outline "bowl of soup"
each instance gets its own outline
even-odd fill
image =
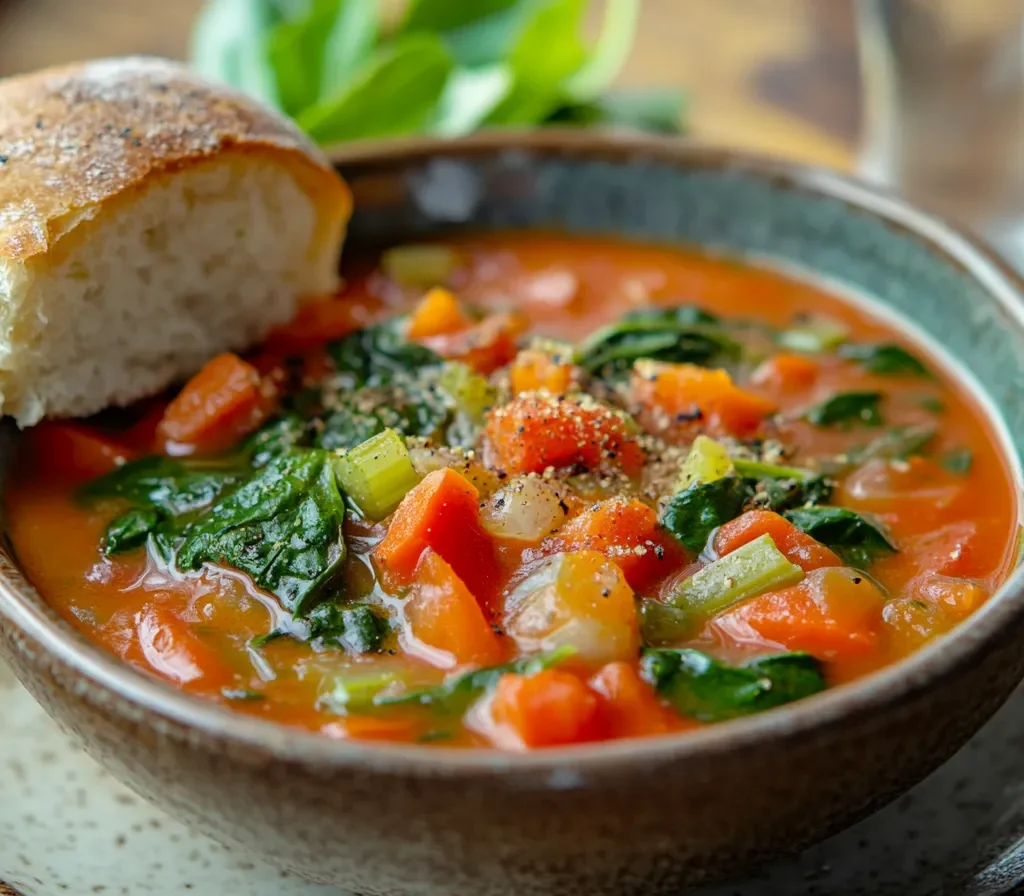
[[[313,302],[251,354],[216,356],[187,384],[128,409],[5,435],[4,552],[0,574],[2,653],[32,692],[87,750],[140,792],[219,839],[253,848],[285,869],[367,893],[674,892],[814,841],[891,799],[945,760],[993,713],[1024,674],[1024,613],[1017,564],[1024,401],[1024,330],[1018,281],[984,250],[940,221],[840,176],[669,141],[554,134],[373,146],[337,157],[357,199],[339,294]]]

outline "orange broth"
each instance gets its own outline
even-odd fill
[[[850,344],[896,343],[922,359],[935,376],[879,374],[833,352],[771,367],[773,357],[794,352],[770,348],[758,373],[737,377],[736,386],[776,407],[770,437],[784,446],[790,467],[843,454],[896,427],[936,427],[922,457],[864,460],[836,472],[832,502],[884,523],[897,549],[872,560],[869,578],[819,570],[805,574],[831,583],[796,600],[791,589],[778,589],[797,615],[808,600],[846,625],[861,626],[841,647],[796,634],[797,646],[822,644],[817,659],[829,686],[848,681],[900,659],[930,639],[953,627],[993,593],[1010,571],[1017,532],[1016,486],[993,426],[967,388],[905,335],[861,308],[779,273],[677,250],[552,235],[501,234],[450,243],[460,261],[447,284],[459,303],[482,314],[512,309],[528,318],[529,334],[575,342],[638,307],[695,304],[727,321],[746,318],[783,331],[808,314],[843,325]],[[431,622],[441,641],[424,644],[403,620],[410,591],[392,585],[373,554],[387,527],[347,515],[347,592],[368,595],[393,626],[379,650],[361,654],[286,636],[256,648],[250,643],[290,616],[275,596],[259,589],[244,574],[208,564],[195,574],[166,568],[144,546],[106,557],[103,533],[115,514],[109,504],[88,505],[75,497],[78,487],[120,462],[156,450],[164,399],[137,407],[130,427],[100,419],[79,424],[44,424],[25,435],[6,495],[9,532],[20,564],[34,585],[73,626],[123,660],[189,692],[251,715],[339,737],[521,748],[686,729],[702,723],[654,690],[638,669],[636,643],[593,663],[579,654],[536,676],[509,676],[454,714],[414,705],[341,707],[324,698],[341,678],[361,682],[398,676],[389,693],[436,685],[472,667],[511,661],[524,652],[508,634],[474,633],[482,662],[458,663],[439,645],[462,621]],[[302,349],[306,380],[331,369],[317,343],[318,327],[337,326],[334,337],[360,324],[410,312],[425,289],[400,287],[373,265],[352,268],[340,297],[348,323],[318,317],[314,327],[276,334],[251,360],[274,392],[283,389],[282,355]],[[741,602],[694,625],[673,648],[694,648],[733,665],[792,646],[765,636]],[[502,630],[507,598],[530,564],[554,551],[549,533],[544,540],[493,539],[497,571],[474,594],[488,626]],[[881,391],[884,426],[815,426],[800,414],[837,392]],[[635,595],[669,600],[682,581],[707,563],[659,533],[659,562]],[[617,489],[606,480],[581,489],[567,500],[567,519]],[[684,449],[703,426],[688,419],[660,435]],[[562,538],[570,550],[603,550],[624,569],[623,550]],[[422,585],[414,578],[409,586],[420,606],[443,585]],[[947,470],[941,460],[971,454],[969,469]],[[458,338],[445,336],[426,341],[445,355]],[[659,512],[666,498],[642,493],[637,500]],[[596,571],[603,561],[590,552],[577,569]],[[855,605],[872,581],[879,585],[865,606]],[[648,540],[636,553],[646,564],[653,548]],[[245,422],[273,412],[245,409]],[[765,630],[781,631],[777,617]]]

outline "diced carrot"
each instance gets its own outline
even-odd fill
[[[254,368],[234,354],[226,353],[213,358],[188,382],[176,398],[168,405],[158,429],[158,437],[166,449],[183,447],[200,452],[213,452],[229,448],[243,436],[257,427],[267,415],[269,409],[261,387],[261,378]]]
[[[205,689],[227,687],[234,683],[235,675],[220,656],[192,632],[188,624],[164,604],[152,603],[135,615],[138,648],[147,667],[156,674],[180,686],[197,685]]]
[[[309,302],[301,307],[291,321],[271,331],[265,343],[265,349],[271,353],[285,355],[302,353],[326,342],[343,337],[365,325],[359,318],[356,306],[340,298],[333,297]]]
[[[455,297],[449,290],[442,288],[434,288],[427,292],[415,308],[410,319],[407,334],[409,340],[418,341],[433,337],[456,333],[469,327],[473,322],[466,316]]]
[[[674,540],[665,536],[658,527],[656,511],[640,501],[617,497],[595,504],[572,519],[545,543],[545,549],[559,551],[595,550],[602,553],[618,565],[630,586],[636,591],[641,591],[677,569],[684,557]]]
[[[526,395],[491,411],[487,426],[487,436],[498,467],[511,474],[539,473],[550,467],[582,466],[593,469],[617,465],[630,475],[637,475],[644,462],[644,453],[634,439],[623,416],[586,396],[552,396]]]
[[[468,328],[452,333],[431,337],[423,340],[424,344],[447,359],[461,361],[481,374],[489,374],[509,363],[515,356],[517,351],[516,340],[525,330],[528,324],[525,318],[517,314],[493,314]]]
[[[606,732],[611,737],[626,737],[662,734],[684,727],[676,715],[663,705],[649,684],[641,679],[633,666],[625,662],[620,661],[606,664],[589,680],[589,686],[602,697],[601,713]]]
[[[784,353],[770,358],[761,364],[753,374],[752,382],[757,385],[765,385],[784,393],[801,391],[813,385],[818,376],[820,369],[818,362],[804,355]]]
[[[597,739],[601,736],[599,720],[599,698],[580,678],[573,674],[559,669],[548,669],[531,676],[507,674],[500,679],[491,704],[492,717],[496,723],[506,726],[516,734],[524,746],[528,748],[571,744]]]
[[[441,556],[428,548],[420,559],[410,594],[404,602],[404,612],[409,634],[416,642],[432,649],[426,652],[427,660],[444,668],[465,664],[492,665],[501,662],[503,651],[498,635],[493,631],[476,599],[452,568]],[[442,651],[443,657],[436,658],[433,651]]]
[[[510,383],[514,394],[537,391],[542,389],[556,395],[564,394],[572,388],[574,366],[555,359],[545,352],[534,350],[523,350],[518,353],[510,371]]]
[[[644,362],[638,364],[633,377],[634,394],[640,403],[651,409],[656,409],[673,417],[690,418],[699,411],[701,427],[710,432],[740,437],[752,435],[761,427],[764,418],[776,410],[775,403],[736,386],[726,370],[705,368],[691,364],[670,364]]]
[[[49,476],[69,476],[75,480],[91,479],[108,473],[131,458],[132,454],[126,447],[105,437],[84,425],[70,422],[42,421],[24,435],[30,446],[26,454],[38,468]]]
[[[768,642],[793,650],[806,651],[824,661],[860,656],[870,653],[876,646],[884,597],[870,580],[853,570],[842,568],[822,568],[809,573],[803,582],[790,588],[754,597],[726,611],[711,622],[710,627],[740,640],[749,642],[750,629]]]
[[[376,547],[373,555],[390,586],[408,585],[413,581],[421,555],[429,547],[448,562],[477,599],[487,603],[495,587],[498,568],[494,544],[479,522],[479,496],[476,488],[454,469],[444,468],[430,473],[406,495],[394,514],[385,537]]]
[[[714,546],[717,553],[721,556],[728,554],[764,534],[770,535],[778,548],[791,562],[800,566],[807,571],[823,567],[842,566],[842,561],[833,551],[799,529],[779,514],[769,511],[756,510],[747,512],[722,526],[715,535]]]
[[[413,739],[420,723],[415,719],[408,717],[396,717],[376,715],[350,715],[321,726],[320,733],[336,739],[349,739],[407,743]]]

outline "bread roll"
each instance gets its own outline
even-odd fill
[[[0,81],[0,411],[27,426],[44,417],[79,416],[139,399],[191,374],[217,351],[246,349],[292,316],[302,298],[336,289],[338,257],[352,202],[348,190],[326,160],[292,123],[241,94],[207,83],[176,63],[152,58],[122,58],[78,64]]]

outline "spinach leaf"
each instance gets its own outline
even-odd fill
[[[944,454],[942,458],[942,464],[948,471],[956,475],[967,475],[971,470],[973,463],[973,452],[969,449],[955,449]]]
[[[662,513],[660,524],[692,553],[700,553],[704,548],[712,531],[740,515],[747,503],[753,500],[755,493],[754,481],[731,476],[727,476],[707,483],[698,483],[676,494],[669,500]]]
[[[858,464],[874,458],[901,460],[920,454],[936,436],[936,428],[929,426],[910,426],[891,429],[862,447],[852,449],[847,456],[849,463]]]
[[[159,455],[151,455],[123,465],[105,476],[91,481],[79,490],[78,499],[90,504],[106,499],[120,499],[138,508],[156,508],[166,515],[177,516],[208,504],[239,478],[239,473],[224,463],[193,464]]]
[[[482,668],[450,678],[438,686],[416,690],[393,697],[375,698],[374,703],[379,706],[416,705],[430,708],[438,712],[449,714],[462,714],[471,703],[485,692],[493,689],[504,674],[511,673],[529,676],[563,662],[575,654],[575,648],[563,646],[544,654],[525,657],[504,665]]]
[[[646,649],[641,660],[641,673],[680,713],[707,722],[720,721],[767,710],[811,695],[825,689],[826,684],[819,662],[807,653],[787,653],[764,657],[743,666],[730,666],[694,649],[671,650],[663,649]]]
[[[401,37],[376,51],[335,94],[300,112],[297,116],[298,123],[313,139],[322,144],[350,140],[410,134],[423,130],[430,120],[443,94],[455,62],[439,36],[425,32]],[[402,97],[402,102],[395,102],[394,97]]]
[[[349,652],[359,654],[378,651],[390,629],[387,623],[369,604],[340,605],[332,601],[325,601],[314,607],[307,616],[310,627],[310,638],[343,647]]]
[[[798,528],[834,550],[848,564],[855,567],[866,567],[878,556],[896,552],[897,548],[883,525],[846,508],[829,506],[798,509],[786,512],[784,516]]]
[[[324,451],[304,450],[271,461],[238,489],[210,507],[187,527],[176,560],[182,570],[198,570],[204,563],[224,564],[248,573],[258,586],[272,593],[297,617],[303,617],[325,596],[325,592],[343,566],[347,548],[341,531],[346,509],[338,488],[329,455]]]
[[[737,458],[733,462],[737,473],[743,478],[755,480],[755,495],[753,503],[765,508],[780,513],[785,510],[803,506],[824,503],[830,499],[835,484],[825,475],[799,468],[781,466],[758,461],[751,461]]]
[[[805,417],[812,424],[823,427],[840,426],[847,427],[857,424],[868,426],[878,426],[883,424],[879,406],[883,396],[880,392],[847,392],[838,394],[807,411]]]
[[[242,454],[248,458],[251,465],[258,468],[298,447],[303,446],[308,442],[309,434],[307,423],[296,414],[290,413],[273,420],[254,433],[243,443]]]
[[[618,375],[630,369],[637,360],[644,359],[676,363],[708,364],[720,356],[737,357],[740,351],[739,345],[718,328],[718,320],[695,306],[679,306],[665,309],[643,309],[629,313],[617,322],[598,330],[579,346],[576,353],[576,362],[588,372],[606,377]]]
[[[839,348],[839,354],[843,357],[860,362],[866,370],[872,373],[884,375],[910,375],[922,377],[930,377],[931,373],[920,360],[899,345],[893,344],[847,344]]]
[[[105,554],[112,555],[124,552],[139,547],[145,543],[152,532],[156,530],[165,517],[161,512],[154,508],[134,509],[119,517],[109,524],[105,532],[103,549]]]
[[[397,377],[401,378],[427,367],[442,366],[444,360],[429,348],[406,339],[401,331],[401,320],[392,320],[362,329],[328,345],[328,350],[336,369],[350,386],[377,386],[388,385]]]

